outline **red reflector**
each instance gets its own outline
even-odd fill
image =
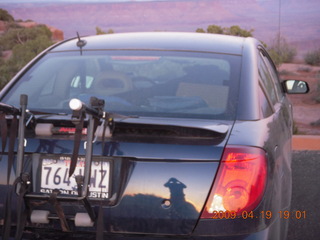
[[[213,218],[217,212],[234,212],[238,215],[240,215],[242,211],[251,211],[258,206],[263,196],[266,184],[267,174],[267,168],[266,155],[265,151],[259,148],[239,146],[228,146],[225,150],[212,188],[208,199],[205,208],[202,213],[201,218]]]
[[[75,128],[71,127],[54,127],[52,131],[53,131],[53,134],[75,134],[76,130]],[[82,134],[85,135],[87,134],[87,128],[83,128],[82,130]]]

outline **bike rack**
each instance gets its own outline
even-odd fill
[[[87,213],[77,213],[74,218],[76,226],[83,226],[92,227],[96,219],[95,214],[88,200],[88,189],[90,182],[92,154],[93,150],[94,133],[99,122],[106,115],[103,111],[104,105],[104,101],[91,96],[90,102],[90,106],[87,106],[78,99],[72,99],[69,104],[71,109],[73,110],[72,119],[75,124],[83,124],[85,116],[88,115],[87,137],[85,160],[84,176],[77,176],[76,180],[78,188],[78,196],[59,196],[60,192],[58,189],[53,190],[51,194],[39,194],[32,192],[26,192],[23,196],[19,196],[29,201],[36,200],[42,200],[52,204],[58,217],[54,217],[51,219],[60,219],[61,226],[63,231],[70,231],[66,218],[62,208],[59,202],[70,202],[74,201],[82,203]],[[19,120],[19,125],[18,134],[19,140],[18,144],[16,176],[21,176],[22,182],[19,182],[16,191],[18,195],[22,194],[20,190],[20,185],[30,185],[31,183],[28,177],[23,179],[22,176],[24,176],[23,169],[24,145],[25,121],[27,102],[27,96],[23,95],[20,102],[21,108],[21,116]],[[50,217],[47,210],[34,210],[31,214],[30,218],[33,223],[47,223]],[[80,134],[75,134],[75,145],[81,142],[82,126],[80,126]],[[75,161],[77,161],[78,153],[74,152],[73,157],[75,157]],[[69,178],[72,174],[70,170]]]

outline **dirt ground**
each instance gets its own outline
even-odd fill
[[[316,67],[302,64],[288,64],[282,64],[279,68],[280,76],[282,80],[289,79],[303,80],[307,82],[311,91],[307,94],[300,94],[288,95],[293,105],[293,112],[295,124],[298,129],[298,134],[309,135],[320,135],[320,67]],[[315,100],[318,96],[318,102]]]

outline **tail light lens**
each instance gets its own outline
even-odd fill
[[[213,218],[217,212],[233,212],[240,216],[243,211],[251,211],[258,206],[263,196],[266,184],[267,174],[267,164],[265,151],[259,148],[240,146],[230,146],[225,149],[218,171],[217,175],[205,207],[200,218]]]

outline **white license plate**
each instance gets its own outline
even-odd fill
[[[80,175],[84,176],[84,172],[85,158],[81,157],[78,158],[77,165],[73,175],[69,179],[69,170],[71,159],[71,157],[65,156],[43,156],[42,160],[41,171],[41,176],[40,193],[51,193],[53,189],[60,189],[61,194],[74,195],[78,195],[77,186],[75,176]],[[91,166],[91,176],[89,188],[89,198],[109,198],[110,167],[110,162],[108,161],[93,160]]]

